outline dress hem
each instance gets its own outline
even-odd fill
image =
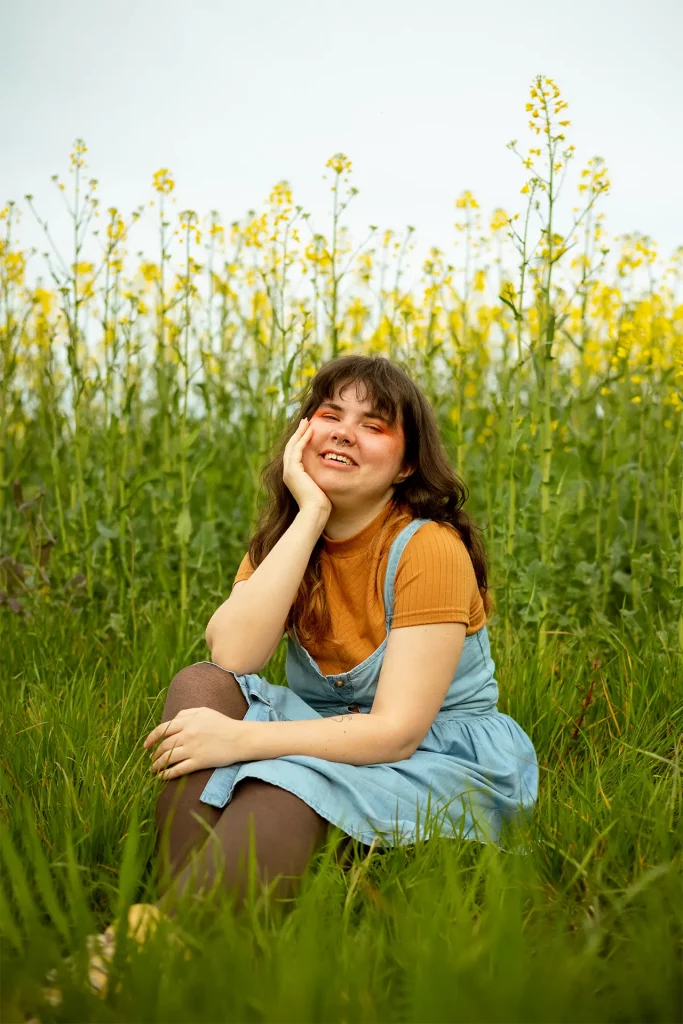
[[[394,822],[390,827],[368,830],[349,831],[351,827],[343,824],[343,817],[332,817],[329,811],[325,811],[307,794],[301,792],[291,784],[272,774],[272,778],[264,777],[272,773],[248,769],[241,774],[239,781],[233,781],[224,803],[220,806],[225,807],[230,802],[236,783],[246,778],[255,778],[269,783],[295,795],[309,806],[318,814],[332,825],[337,827],[347,835],[368,846],[377,839],[384,840],[390,847],[405,847],[422,840],[446,838],[497,844],[494,838],[470,834],[477,831],[476,825],[471,825],[466,831],[457,831],[454,827],[452,832],[441,831],[437,834],[422,835],[412,822],[402,821],[403,829],[397,830],[398,822]],[[202,794],[200,801],[215,807],[219,806],[209,800],[205,800]],[[398,833],[401,842],[392,842],[389,837],[394,837]],[[252,765],[260,762],[247,762]],[[438,815],[443,816],[442,810]]]

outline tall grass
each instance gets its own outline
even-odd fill
[[[150,209],[102,217],[81,141],[73,149],[69,190],[57,176],[74,230],[71,256],[49,249],[47,282],[31,272],[35,257],[17,242],[18,207],[7,205],[0,259],[0,624],[3,745],[0,762],[3,1020],[55,1020],[424,1021],[671,1020],[680,1018],[680,775],[683,678],[683,400],[683,309],[679,296],[683,249],[663,268],[650,238],[618,239],[612,278],[599,203],[609,186],[603,161],[590,160],[579,178],[579,204],[563,228],[558,198],[574,148],[565,144],[565,104],[551,79],[534,81],[528,106],[536,147],[519,156],[529,173],[520,215],[495,210],[486,236],[475,195],[465,191],[457,201],[460,244],[452,257],[432,249],[417,280],[407,280],[413,230],[401,236],[375,229],[354,249],[343,220],[354,194],[348,158],[339,153],[327,164],[333,203],[329,233],[317,233],[285,182],[275,187],[264,211],[223,228],[217,214],[174,213],[171,172],[153,176],[160,245],[156,259],[129,257],[136,222]],[[155,899],[153,810],[156,788],[141,741],[160,714],[165,688],[178,667],[207,656],[202,634],[208,617],[228,592],[259,506],[258,473],[300,390],[324,359],[349,349],[390,354],[412,371],[434,405],[452,461],[471,489],[470,508],[483,527],[497,607],[489,627],[504,710],[532,735],[541,763],[541,792],[534,821],[503,850],[436,838],[355,860],[345,871],[327,849],[316,860],[296,901],[284,908],[256,889],[243,915],[221,894],[186,906],[176,923],[193,955],[189,961],[163,934],[141,951],[119,951],[119,988],[103,1003],[88,993],[83,976],[59,968],[65,1001],[53,1008],[40,995],[45,972],[69,953],[84,960],[85,938],[137,900]],[[264,672],[273,682],[285,682],[282,647]]]

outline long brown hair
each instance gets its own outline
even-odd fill
[[[302,417],[310,418],[323,401],[333,400],[338,388],[340,394],[352,385],[356,384],[359,402],[371,398],[374,408],[394,424],[398,421],[403,427],[405,442],[404,467],[414,467],[414,471],[395,487],[392,499],[397,511],[405,510],[414,518],[423,518],[450,524],[457,529],[469,552],[486,612],[493,605],[488,590],[486,558],[479,531],[463,507],[469,496],[466,486],[450,466],[433,410],[425,396],[399,364],[384,357],[353,354],[339,357],[324,364],[298,397],[300,406],[275,447],[275,455],[263,470],[261,476],[267,495],[256,530],[249,545],[250,561],[255,568],[260,564],[292,523],[299,510],[296,502],[283,480],[283,457],[286,444],[295,432]],[[320,558],[323,543],[322,534],[314,548],[286,624],[289,631],[294,626],[300,641],[309,645],[329,637],[331,622],[325,597]]]

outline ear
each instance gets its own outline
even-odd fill
[[[410,476],[414,472],[416,467],[412,466],[409,466],[404,469],[400,471],[393,483],[394,486],[401,483]]]

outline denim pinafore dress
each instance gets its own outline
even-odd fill
[[[463,652],[440,710],[423,741],[409,758],[395,762],[358,766],[310,756],[294,755],[237,763],[215,769],[199,799],[219,809],[229,803],[235,783],[247,777],[260,779],[294,793],[327,820],[368,846],[375,838],[383,845],[404,845],[435,836],[460,836],[486,842],[498,840],[504,821],[524,817],[532,811],[538,792],[538,766],[533,744],[517,722],[497,710],[498,689],[486,626],[465,637]],[[398,563],[410,538],[429,519],[414,519],[395,537],[390,550],[383,590],[386,635],[380,646],[359,665],[336,676],[323,675],[308,651],[288,635],[286,669],[288,686],[273,685],[257,674],[234,675],[249,706],[244,720],[257,721],[307,720],[356,711],[369,714],[373,702],[394,614],[394,582]]]

